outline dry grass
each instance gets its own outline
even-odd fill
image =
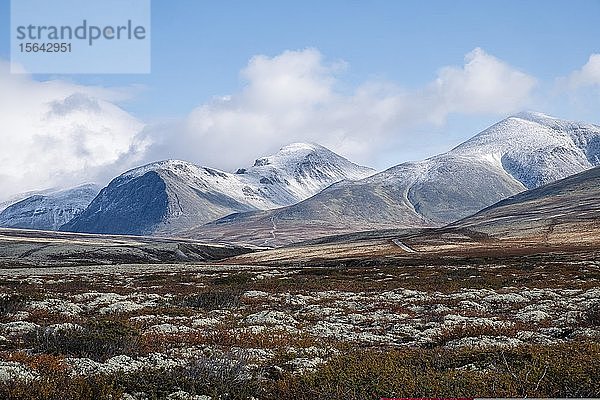
[[[435,349],[431,350],[408,349],[385,351],[374,350],[354,351],[337,356],[313,373],[302,376],[289,376],[273,384],[270,395],[264,398],[291,399],[340,398],[349,399],[377,399],[382,397],[421,398],[444,397],[598,397],[600,393],[600,345],[596,343],[579,343],[575,344],[548,346],[525,346],[504,351],[450,350]]]

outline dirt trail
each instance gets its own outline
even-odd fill
[[[416,250],[413,249],[402,242],[398,239],[392,239],[392,241],[395,245],[399,247],[405,251],[411,253],[416,253]]]

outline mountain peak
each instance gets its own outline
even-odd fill
[[[278,152],[288,152],[309,151],[328,150],[324,147],[316,143],[302,142],[295,142],[297,143],[292,143],[282,147]]]
[[[558,120],[558,118],[539,112],[529,110],[527,111],[523,111],[516,114],[510,116],[509,118],[516,118],[529,121],[536,122],[552,120]]]
[[[259,167],[272,164],[283,165],[289,166],[301,162],[308,156],[316,154],[342,158],[325,147],[315,143],[297,142],[296,143],[292,143],[282,147],[280,149],[277,153],[264,157],[259,158],[254,162],[254,167]]]
[[[354,179],[365,177],[375,172],[370,168],[361,166],[354,163],[323,146],[319,144],[310,142],[295,142],[282,147],[277,153],[256,159],[252,168],[255,172],[264,173],[266,169],[270,169],[275,168],[284,170],[293,175],[299,168],[304,169],[309,164],[316,168],[332,168],[337,169],[339,174],[341,179],[345,178]]]
[[[166,170],[176,171],[187,170],[191,169],[200,168],[199,166],[193,163],[186,161],[175,159],[167,159],[165,160],[155,161],[132,169],[124,173],[119,177],[126,178],[135,178],[145,174],[146,173],[151,171]]]
[[[507,118],[492,126],[450,151],[448,154],[478,158],[487,161],[506,172],[529,189],[575,174],[600,163],[600,126],[559,119],[537,112],[524,112]]]
[[[283,147],[275,154],[257,159],[249,172],[261,175],[278,175],[284,173],[294,180],[300,182],[308,180],[320,187],[326,182],[331,183],[346,179],[360,179],[373,174],[375,170],[355,164],[323,146],[315,143],[298,142],[289,144]],[[316,187],[311,190],[316,191]]]
[[[183,166],[196,165],[187,161],[176,159],[166,159],[152,162],[139,167],[137,167],[129,171],[135,171],[141,169],[159,169],[179,166]]]
[[[559,119],[539,112],[525,111],[511,116],[495,124],[454,148],[451,152],[455,154],[475,153],[480,154],[485,153],[493,155],[497,158],[501,157],[508,153],[527,153],[535,149],[539,151],[558,147],[580,152],[582,148],[588,146],[588,142],[597,140],[596,138],[600,132],[600,127],[588,124]]]
[[[157,233],[166,234],[191,228],[196,225],[206,223],[233,213],[270,209],[297,203],[314,195],[332,184],[345,179],[360,179],[372,174],[373,170],[355,164],[317,144],[309,143],[294,143],[283,147],[277,154],[257,159],[253,167],[238,169],[236,173],[230,173],[180,160],[164,160],[145,165],[129,171],[113,180],[92,203],[85,212],[61,228],[68,231],[103,233],[150,234]]]
[[[600,128],[596,125],[576,120],[571,120],[561,119],[544,113],[532,111],[525,111],[509,117],[505,120],[517,120],[515,119],[536,123],[555,130],[561,130],[570,131],[583,129],[596,131]]]

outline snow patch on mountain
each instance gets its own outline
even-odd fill
[[[91,202],[101,189],[97,184],[85,184],[72,188],[63,190],[51,191],[44,194],[36,194],[27,197],[10,205],[0,213],[0,227],[48,230],[57,230],[58,228],[83,212]]]
[[[320,145],[304,143],[295,143],[284,147],[274,155],[257,159],[252,167],[238,169],[235,174],[178,160],[168,160],[156,162],[131,170],[116,178],[104,189],[84,213],[65,226],[64,230],[81,232],[146,234],[151,233],[172,233],[211,221],[235,212],[272,209],[293,204],[312,196],[332,184],[347,179],[360,179],[375,173],[372,169],[356,165]]]
[[[529,189],[541,186],[600,164],[600,127],[590,124],[561,120],[538,112],[524,112],[508,118],[492,126],[454,149],[449,153],[487,160],[501,168]]]
[[[440,226],[464,218],[515,194],[570,176],[600,164],[600,127],[596,125],[562,120],[539,113],[526,112],[506,118],[448,152],[421,161],[404,163],[358,181],[344,181],[331,185],[318,194],[299,203],[275,210],[234,215],[191,231],[189,235],[195,237],[226,237],[259,244],[274,242],[273,227],[277,226],[276,237],[280,244],[297,241],[301,231],[304,239],[316,238],[324,232],[341,233],[372,229],[391,229],[427,226]]]

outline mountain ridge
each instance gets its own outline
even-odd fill
[[[101,189],[96,183],[87,183],[72,188],[57,190],[48,190],[38,194],[34,194],[11,204],[0,212],[0,227],[12,228],[48,230],[55,230],[83,212],[96,196]]]
[[[358,179],[374,173],[372,169],[357,165],[317,144],[295,143],[283,147],[275,154],[257,159],[252,167],[238,169],[235,174],[178,160],[167,160],[151,163],[128,171],[113,180],[79,217],[64,225],[60,230],[93,233],[156,234],[172,234],[235,212],[271,209],[296,203],[315,194],[332,183],[345,179]]]
[[[525,237],[540,238],[540,243],[557,242],[556,237],[561,237],[569,233],[577,232],[577,241],[581,241],[591,234],[597,239],[600,238],[600,204],[598,200],[600,196],[600,167],[593,168],[531,190],[517,194],[492,205],[470,216],[450,224],[445,228],[454,229],[469,229],[503,239]]]
[[[447,152],[420,161],[403,163],[358,181],[334,183],[318,194],[297,204],[279,209],[231,216],[187,232],[186,236],[206,238],[212,236],[242,237],[254,243],[281,245],[331,234],[351,232],[357,230],[442,226],[470,215],[505,198],[588,169],[600,163],[600,126],[558,119],[541,113],[528,112],[507,117]],[[279,238],[273,238],[272,224],[277,225]],[[243,232],[252,232],[251,238]]]

